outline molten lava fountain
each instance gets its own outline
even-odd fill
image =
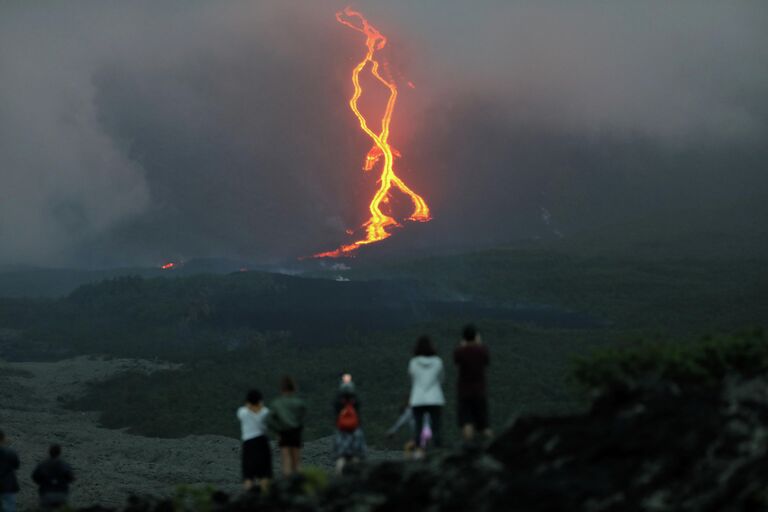
[[[344,25],[365,35],[367,51],[364,58],[353,68],[351,78],[355,90],[348,104],[359,121],[360,128],[373,140],[373,145],[364,160],[363,171],[371,171],[381,161],[381,172],[378,188],[369,205],[370,217],[364,224],[365,238],[340,247],[336,250],[315,254],[315,258],[349,256],[361,246],[381,241],[390,236],[389,228],[401,226],[392,216],[382,211],[382,204],[389,203],[389,195],[394,185],[411,199],[414,209],[408,220],[426,222],[430,220],[430,210],[423,198],[411,190],[395,173],[393,165],[395,157],[401,154],[389,145],[390,125],[398,93],[397,84],[390,78],[384,78],[380,72],[380,64],[376,54],[385,47],[388,40],[359,13],[348,7],[336,14],[337,20]],[[365,71],[369,71],[376,81],[388,89],[389,93],[378,134],[369,127],[368,121],[358,108],[358,101],[363,92],[360,82],[360,74]]]

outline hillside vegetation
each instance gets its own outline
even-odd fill
[[[310,404],[309,437],[331,433],[333,422],[330,406],[340,371],[352,371],[362,394],[366,429],[373,443],[397,447],[401,440],[386,441],[382,433],[396,417],[409,389],[405,370],[415,337],[425,332],[433,336],[447,365],[449,437],[455,435],[451,353],[464,322],[478,322],[493,355],[490,378],[493,421],[499,427],[520,413],[574,412],[586,404],[570,376],[574,359],[594,351],[636,346],[639,342],[672,347],[688,341],[763,326],[768,314],[768,274],[763,261],[764,241],[750,238],[728,239],[727,247],[713,246],[709,236],[687,236],[600,248],[592,241],[548,241],[459,255],[450,255],[384,264],[361,261],[345,274],[350,282],[337,282],[321,271],[315,279],[254,272],[169,278],[124,277],[83,286],[61,299],[1,299],[0,327],[15,334],[0,343],[5,357],[60,357],[82,353],[163,358],[184,363],[184,370],[147,375],[125,374],[91,387],[86,397],[70,401],[70,407],[101,411],[103,424],[149,435],[176,436],[199,433],[237,434],[232,413],[245,390],[256,385],[272,398],[280,375],[294,374]],[[577,366],[576,375],[608,379],[612,366]],[[659,348],[658,357],[678,348]]]

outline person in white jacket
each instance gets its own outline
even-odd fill
[[[429,337],[421,336],[418,340],[414,351],[414,355],[409,364],[409,374],[412,382],[409,404],[411,406],[415,422],[415,438],[416,446],[422,448],[422,434],[426,423],[431,430],[432,442],[438,448],[441,443],[441,414],[445,401],[442,385],[444,378],[444,370],[443,363]]]

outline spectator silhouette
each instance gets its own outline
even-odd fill
[[[267,417],[267,423],[270,429],[277,433],[279,439],[278,443],[281,449],[281,458],[283,474],[289,476],[299,471],[300,467],[303,428],[306,414],[306,404],[297,394],[297,386],[293,378],[286,376],[281,380],[281,395],[270,404],[270,413]]]
[[[482,432],[486,438],[490,438],[492,434],[489,425],[489,420],[486,379],[486,369],[489,364],[489,354],[487,346],[483,344],[479,333],[473,325],[467,325],[463,331],[462,339],[454,352],[454,361],[458,369],[457,389],[458,393],[458,421],[465,441],[472,441],[477,431]]]
[[[20,461],[16,452],[8,446],[8,441],[3,431],[0,431],[0,512],[15,512],[16,508],[16,496],[19,491],[19,487],[16,472],[20,466]]]
[[[409,363],[409,372],[412,383],[409,402],[412,409],[415,422],[415,433],[414,440],[417,446],[416,457],[422,456],[430,439],[432,444],[437,447],[441,447],[441,415],[445,400],[442,385],[444,378],[444,368],[443,363],[429,337],[421,335],[416,344],[413,356]]]
[[[269,409],[263,405],[263,398],[261,392],[257,390],[250,390],[247,395],[245,404],[237,410],[237,416],[241,424],[242,454],[242,473],[244,489],[249,490],[253,487],[254,481],[258,481],[259,487],[262,492],[266,492],[273,476],[271,447],[267,433],[267,418],[269,414]]]
[[[336,472],[341,473],[347,463],[360,461],[366,457],[367,451],[364,433],[361,427],[360,409],[361,402],[357,394],[350,374],[343,374],[341,380],[339,388],[334,404],[334,409],[336,420],[336,432],[334,438],[334,453],[336,461]]]
[[[40,507],[44,510],[51,510],[61,508],[67,505],[70,484],[74,481],[74,476],[72,468],[65,462],[61,458],[61,446],[54,444],[49,449],[49,458],[37,465],[32,474],[32,479],[39,486]]]

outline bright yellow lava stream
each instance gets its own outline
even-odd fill
[[[361,128],[373,141],[373,146],[366,156],[363,168],[367,172],[373,169],[375,164],[383,157],[383,163],[379,183],[379,187],[369,205],[370,217],[364,225],[366,232],[365,238],[340,247],[336,250],[315,254],[315,258],[348,256],[361,246],[383,240],[392,234],[386,229],[399,226],[396,220],[382,211],[381,204],[387,202],[389,194],[393,185],[409,197],[415,209],[408,220],[424,222],[431,220],[430,210],[423,198],[411,190],[395,173],[393,168],[394,158],[401,155],[388,143],[392,115],[398,94],[397,86],[394,81],[383,78],[379,71],[380,64],[376,57],[376,52],[384,48],[387,42],[386,38],[364,18],[362,14],[348,7],[336,14],[337,21],[365,35],[367,51],[366,55],[355,67],[352,72],[352,80],[355,90],[349,101],[349,106],[357,118]],[[374,78],[389,90],[389,95],[381,122],[381,131],[377,134],[369,127],[366,119],[358,108],[358,101],[363,92],[360,83],[360,75],[368,66]]]

